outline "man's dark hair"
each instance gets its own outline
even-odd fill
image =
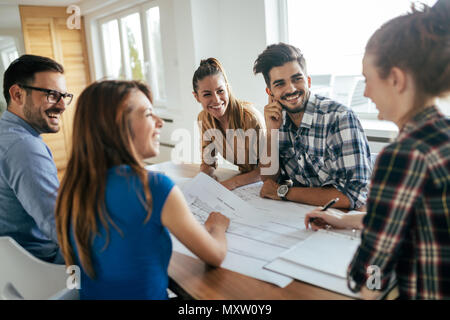
[[[35,73],[49,71],[64,73],[64,67],[50,58],[33,55],[23,55],[11,63],[4,74],[3,89],[4,96],[8,107],[11,99],[9,92],[10,87],[16,84],[32,85]]]
[[[267,87],[270,88],[270,80],[269,73],[272,68],[281,66],[289,62],[294,61],[298,62],[303,72],[307,75],[306,62],[301,51],[297,48],[291,45],[283,43],[269,45],[260,55],[259,55],[254,64],[253,70],[255,74],[262,73],[264,77]]]

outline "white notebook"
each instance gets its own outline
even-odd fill
[[[299,264],[342,278],[346,278],[347,270],[348,266],[352,259],[360,243],[360,238],[323,230],[319,230],[295,246],[281,254],[279,258]]]
[[[359,233],[355,236],[351,236],[347,234],[322,230],[318,230],[306,239],[289,249],[285,251],[273,261],[267,264],[264,268],[289,276],[302,281],[306,282],[349,296],[359,298],[359,294],[355,294],[348,289],[346,277],[347,273],[347,269],[361,241]]]

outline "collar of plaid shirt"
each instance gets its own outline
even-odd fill
[[[439,110],[435,105],[432,105],[432,106],[424,108],[410,119],[405,125],[400,132],[396,140],[398,141],[402,139],[407,136],[421,124],[440,116],[441,117],[443,116]]]

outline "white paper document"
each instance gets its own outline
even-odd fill
[[[281,287],[287,286],[294,278],[306,282],[352,297],[360,297],[347,289],[346,270],[360,243],[359,233],[355,236],[347,231],[318,231],[306,230],[304,222],[305,215],[316,207],[292,202],[278,201],[261,198],[259,194],[262,186],[262,182],[257,183],[238,188],[232,192],[210,177],[203,173],[199,173],[196,177],[184,183],[181,188],[192,212],[199,222],[204,223],[211,211],[219,211],[230,219],[230,225],[227,231],[228,251],[222,267],[254,278],[272,283]],[[189,250],[173,236],[173,250],[195,257]]]
[[[285,220],[276,213],[261,212],[258,208],[252,205],[224,187],[208,176],[200,172],[195,178],[183,185],[182,190],[193,214],[199,222],[203,223],[211,211],[218,211],[230,218],[230,225],[227,231],[228,252],[222,267],[265,281],[284,287],[291,282],[293,278],[262,268],[268,263],[276,258],[282,253],[310,235],[301,224],[292,224]],[[173,237],[174,250],[185,254],[194,255]]]
[[[312,235],[292,248],[282,253],[279,258],[299,264],[342,278],[346,278],[347,268],[351,261],[360,243],[360,238],[352,238],[348,236],[323,230],[319,230]]]
[[[264,267],[267,269],[281,273],[303,281],[353,297],[359,297],[359,295],[353,293],[348,289],[346,277],[347,273],[347,269],[360,243],[360,237],[353,237],[340,233],[320,230],[290,249],[284,252],[275,260]]]
[[[275,201],[271,199],[261,198],[260,191],[263,185],[263,182],[258,182],[253,184],[248,185],[232,190],[235,194],[247,203],[255,208],[267,217],[272,221],[276,221],[283,224],[297,227],[305,230],[304,219],[306,214],[317,207],[288,201]]]

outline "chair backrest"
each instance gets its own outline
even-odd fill
[[[331,74],[317,74],[315,75],[310,75],[311,79],[311,89],[314,93],[318,93],[318,94],[330,97],[332,89],[333,78]]]
[[[318,74],[316,75],[310,75],[311,79],[312,85],[316,85],[331,86],[332,82],[332,75],[330,74]]]
[[[66,288],[66,282],[69,276],[64,265],[58,265],[45,262],[36,258],[22,247],[14,240],[10,237],[0,237],[0,291],[1,299],[76,299],[78,294],[77,290],[70,290]]]

